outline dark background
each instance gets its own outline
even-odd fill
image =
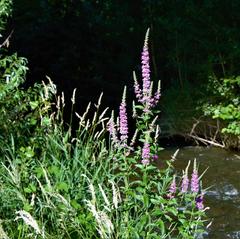
[[[206,85],[211,74],[220,77],[234,76],[239,74],[240,50],[240,1],[236,0],[225,1],[215,0],[199,1],[171,0],[167,1],[155,0],[127,1],[109,0],[105,1],[87,0],[19,0],[14,2],[13,17],[7,28],[6,36],[13,28],[14,32],[10,42],[10,51],[27,58],[29,62],[29,70],[27,80],[28,85],[45,80],[47,74],[57,86],[59,92],[64,91],[67,99],[70,99],[73,89],[77,87],[77,111],[82,112],[88,102],[97,99],[100,93],[104,91],[104,104],[117,109],[120,102],[123,86],[128,85],[128,98],[133,92],[132,70],[136,70],[140,80],[141,72],[140,57],[146,30],[150,26],[150,44],[152,80],[156,81],[162,79],[162,95],[161,106],[163,118],[188,118],[195,114],[195,109],[199,101],[207,98]]]

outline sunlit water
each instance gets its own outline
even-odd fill
[[[207,167],[208,169],[203,178],[203,187],[210,187],[205,197],[204,205],[211,208],[207,213],[209,218],[212,219],[212,224],[206,233],[200,238],[217,239],[240,239],[240,153],[227,151],[223,149],[211,147],[185,147],[180,149],[175,162],[175,167],[180,171],[186,167],[188,160],[192,161],[196,158],[200,166],[199,169],[200,173],[204,171]],[[162,159],[168,159],[177,149],[166,149],[160,154]],[[161,160],[158,161],[161,165]]]

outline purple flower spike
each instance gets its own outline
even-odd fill
[[[139,102],[141,102],[142,96],[142,90],[141,90],[138,82],[137,79],[135,72],[133,72],[134,82],[134,89],[136,97],[137,98]]]
[[[121,103],[119,112],[120,124],[120,137],[121,141],[124,141],[128,139],[128,123],[127,119],[126,104],[126,88],[125,86],[122,99],[122,103]]]
[[[204,209],[203,198],[203,194],[202,194],[196,198],[196,206],[198,210],[203,210]]]
[[[114,115],[112,111],[112,115],[107,125],[107,130],[109,131],[111,138],[113,142],[113,143],[117,144],[119,141],[117,136],[117,132],[115,126],[114,119]]]
[[[194,162],[194,167],[191,179],[191,191],[194,193],[198,193],[199,189],[199,181],[198,172],[196,166],[196,159]]]
[[[176,194],[176,181],[175,176],[174,174],[173,180],[170,186],[169,190],[169,194],[166,196],[170,199],[174,198],[174,196],[175,192]]]
[[[150,87],[150,74],[149,57],[148,47],[146,44],[143,49],[142,56],[142,71],[143,87],[143,94],[148,95],[149,95]]]
[[[152,103],[153,107],[157,105],[159,101],[161,95],[160,92],[161,88],[160,84],[160,80],[158,83],[158,87],[157,91],[154,96],[152,100],[153,102]]]
[[[188,169],[190,165],[190,161],[189,161],[184,173],[183,176],[181,188],[181,191],[182,193],[186,193],[188,191],[189,183],[188,173]]]
[[[145,41],[144,45],[141,60],[142,58],[142,74],[143,88],[142,93],[143,91],[143,96],[141,100],[141,101],[145,106],[143,111],[147,114],[150,110],[152,103],[151,94],[151,90],[150,71],[150,63],[149,65],[150,59],[149,54],[148,45],[149,29],[148,29],[145,37]]]
[[[182,193],[186,193],[188,191],[189,181],[188,176],[189,175],[185,174],[182,181],[181,190]]]
[[[136,78],[135,72],[133,73],[134,81],[134,88],[136,97],[139,103],[140,102],[144,107],[143,112],[148,113],[150,112],[152,107],[154,107],[158,104],[160,97],[160,81],[158,84],[158,89],[156,93],[154,94],[152,93],[153,89],[153,82],[151,82],[150,77],[150,61],[148,44],[149,34],[149,28],[146,33],[145,38],[143,49],[141,56],[142,80],[142,90]]]
[[[148,165],[150,162],[150,144],[146,142],[145,141],[144,146],[142,150],[142,161],[141,161],[143,165]]]

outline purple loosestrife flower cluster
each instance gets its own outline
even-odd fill
[[[196,199],[196,206],[198,210],[203,210],[204,209],[203,198],[203,194],[199,195]]]
[[[107,129],[109,132],[112,140],[114,144],[118,144],[119,142],[119,138],[118,140],[116,126],[114,122],[114,115],[113,111],[110,119],[107,125]]]
[[[176,193],[176,188],[177,190],[176,185],[176,179],[174,174],[173,180],[171,184],[169,189],[169,193],[167,195],[168,198],[170,199],[174,198],[174,194]]]
[[[126,108],[126,86],[124,89],[122,100],[122,102],[119,108],[120,127],[120,140],[123,141],[127,141],[128,137],[128,124]]]
[[[141,161],[143,165],[148,165],[150,162],[150,144],[147,142],[145,142],[142,150],[142,161]]]
[[[186,193],[188,190],[189,185],[188,170],[190,163],[191,162],[189,162],[184,172],[181,186],[181,191],[182,193]]]
[[[134,71],[133,73],[134,81],[134,89],[136,97],[138,100],[139,101],[141,101],[142,97],[142,90],[141,90],[138,82],[137,81],[136,75]]]
[[[141,58],[142,68],[142,72],[143,90],[143,95],[145,96],[149,96],[150,92],[150,88],[151,84],[150,79],[150,66],[149,62],[150,62],[149,52],[148,45],[149,30],[149,28],[146,34],[145,41],[143,49]]]
[[[198,172],[196,166],[196,159],[194,162],[194,167],[191,179],[191,191],[194,193],[198,193],[199,191],[199,181]]]
[[[149,32],[149,28],[146,33],[144,45],[141,58],[142,70],[142,80],[143,84],[141,90],[139,84],[137,81],[135,73],[134,74],[134,84],[135,94],[138,101],[144,105],[144,110],[142,110],[146,113],[148,113],[152,107],[156,106],[160,98],[160,83],[159,81],[157,92],[152,97],[152,83],[150,79],[150,61],[148,45]]]
[[[188,176],[189,175],[185,174],[182,181],[181,190],[182,193],[186,193],[188,191],[189,181]]]

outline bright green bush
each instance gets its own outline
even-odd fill
[[[0,31],[4,30],[5,25],[7,21],[7,18],[11,15],[12,9],[12,0],[0,0]]]
[[[214,96],[210,102],[204,104],[203,108],[204,114],[210,116],[214,119],[219,119],[223,121],[224,125],[222,132],[225,133],[238,136],[240,135],[240,94],[239,96],[240,88],[240,76],[236,77],[217,80],[216,78],[211,78],[210,81],[209,90]]]
[[[15,144],[19,149],[22,146],[30,145],[37,148],[41,139],[41,134],[45,133],[44,128],[50,121],[48,113],[51,107],[50,99],[55,91],[54,85],[50,82],[49,84],[45,85],[36,84],[32,87],[25,89],[22,86],[25,81],[25,77],[27,69],[26,64],[26,60],[14,54],[15,55],[2,57],[0,60],[0,145],[8,142],[11,136],[14,138]]]

